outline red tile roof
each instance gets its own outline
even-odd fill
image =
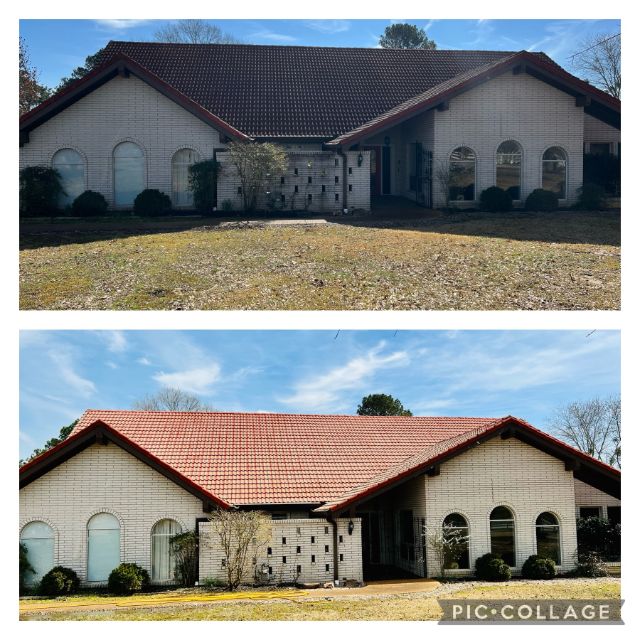
[[[252,137],[305,137],[331,139],[354,129],[414,97],[463,73],[507,58],[515,53],[502,51],[400,50],[362,48],[238,45],[205,45],[110,41],[105,49],[102,62],[117,54],[124,54],[235,128]],[[552,64],[544,54],[533,54]]]
[[[97,421],[101,421],[210,493],[231,504],[318,504],[337,500],[362,485],[369,483],[415,457],[418,452],[444,449],[458,442],[459,437],[471,437],[496,425],[496,418],[372,417],[338,415],[313,415],[209,412],[205,413],[89,410],[82,416],[72,435],[76,434]]]

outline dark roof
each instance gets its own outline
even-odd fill
[[[330,139],[349,131],[419,94],[464,72],[509,57],[513,52],[487,51],[407,50],[241,45],[196,45],[111,41],[105,49],[103,61],[118,53],[126,55],[240,131],[252,137],[314,137]]]
[[[81,418],[69,438],[22,467],[20,471],[20,487],[26,485],[93,443],[113,442],[209,504],[230,505],[271,505],[300,504],[317,506],[317,511],[338,511],[420,473],[492,437],[515,437],[563,461],[576,477],[616,496],[620,494],[620,472],[574,449],[517,418],[395,417],[206,412],[163,412],[108,410],[88,410]]]

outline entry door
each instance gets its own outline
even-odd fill
[[[372,146],[370,147],[364,147],[364,150],[370,151],[370,192],[371,196],[379,196],[381,193],[381,180],[382,176],[381,167],[381,154],[379,146]]]

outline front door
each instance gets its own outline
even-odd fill
[[[355,514],[362,519],[361,531],[362,539],[362,552],[363,576],[365,580],[369,580],[376,576],[377,572],[376,570],[380,563],[381,542],[380,529],[380,514],[377,512],[365,512]]]
[[[372,197],[381,195],[382,192],[381,187],[382,172],[381,171],[381,157],[380,146],[369,146],[362,149],[370,151],[370,193]]]

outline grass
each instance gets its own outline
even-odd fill
[[[618,309],[620,305],[620,215],[611,213],[557,212],[552,214],[534,213],[487,214],[470,213],[433,216],[427,219],[379,219],[374,216],[338,220],[327,225],[231,228],[218,227],[209,220],[200,229],[174,230],[120,228],[75,232],[65,228],[23,233],[21,240],[20,271],[20,309],[526,309]]]
[[[53,611],[21,613],[21,620],[270,620],[439,620],[441,610],[434,596],[428,592],[420,594],[385,596],[327,598],[315,600],[298,598],[294,600],[209,602],[205,603],[183,603],[178,606],[154,606],[150,596],[148,606],[127,607],[126,598],[122,598],[117,608],[106,610],[92,609],[65,611]],[[506,583],[498,585],[479,585],[445,596],[457,598],[555,598],[590,599],[605,598],[618,599],[620,595],[620,581],[613,579],[597,579],[593,580],[559,580],[548,583]]]

